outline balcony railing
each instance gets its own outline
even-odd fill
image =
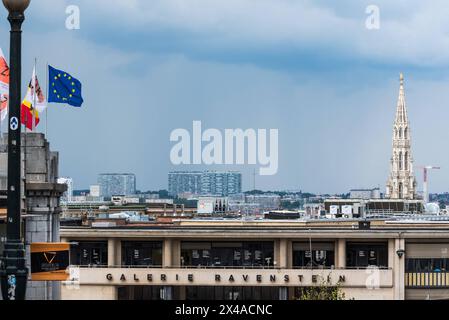
[[[280,266],[222,266],[206,266],[202,265],[196,266],[166,266],[164,267],[160,265],[116,265],[112,266],[104,265],[73,265],[70,267],[83,268],[101,268],[124,269],[187,269],[220,269],[224,270],[229,269],[234,269],[243,270],[247,269],[252,270],[256,269],[277,270],[283,269],[302,270],[364,270],[373,268],[377,268],[379,270],[390,270],[393,268],[372,266],[368,267],[342,267],[344,268],[334,267],[314,266],[313,268],[306,266],[278,267]]]
[[[405,274],[405,287],[413,289],[414,288],[420,289],[439,288],[449,288],[449,272],[409,272]]]

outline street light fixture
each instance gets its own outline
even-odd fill
[[[8,150],[8,179],[7,202],[7,239],[4,250],[2,268],[0,271],[1,291],[4,300],[25,300],[26,287],[28,272],[25,261],[25,248],[21,233],[21,116],[20,108],[21,102],[21,51],[22,47],[21,34],[21,26],[25,19],[24,13],[30,3],[30,0],[2,0],[5,7],[9,12],[8,19],[11,25],[10,38],[10,74],[9,109]]]

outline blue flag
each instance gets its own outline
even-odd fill
[[[80,107],[83,103],[81,82],[67,73],[49,66],[49,83],[48,102],[65,103],[75,107]]]

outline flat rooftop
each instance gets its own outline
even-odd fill
[[[377,217],[366,219],[308,219],[286,220],[242,219],[211,218],[193,219],[184,220],[180,219],[173,219],[171,223],[149,222],[125,222],[114,224],[117,219],[101,219],[99,224],[94,222],[97,220],[91,220],[95,226],[74,226],[73,224],[69,226],[61,226],[61,233],[79,230],[101,230],[102,233],[108,230],[124,231],[128,230],[132,231],[139,230],[163,230],[190,231],[201,230],[201,232],[208,232],[213,234],[216,231],[248,231],[264,233],[271,232],[295,231],[301,233],[306,233],[310,231],[319,231],[334,232],[343,231],[374,232],[378,231],[397,232],[420,230],[425,230],[428,234],[438,231],[445,231],[449,232],[449,216],[409,215],[411,216],[395,216],[387,218]],[[369,229],[365,229],[359,226],[359,222],[370,221]]]

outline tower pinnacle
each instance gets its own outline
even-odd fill
[[[392,199],[416,199],[416,180],[413,173],[413,159],[411,149],[411,144],[410,129],[405,98],[404,77],[402,73],[400,73],[400,83],[399,94],[394,125],[393,128],[393,154],[391,160],[391,170],[386,189],[386,197]]]

